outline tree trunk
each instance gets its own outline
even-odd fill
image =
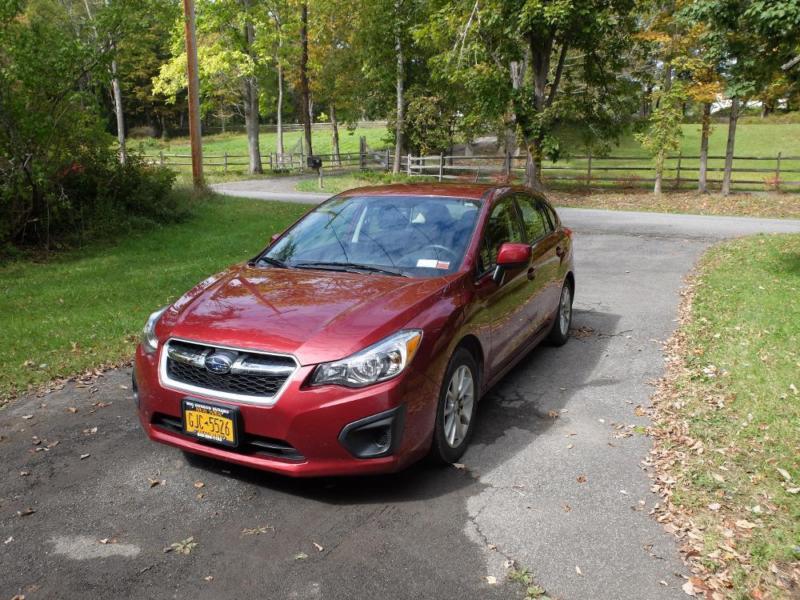
[[[663,150],[660,150],[656,157],[656,173],[654,187],[654,195],[660,195],[662,191],[663,169],[664,168],[665,154]]]
[[[733,159],[735,144],[735,137],[736,129],[739,113],[739,108],[740,102],[738,96],[732,99],[729,123],[728,136],[726,150],[724,172],[722,186],[722,195],[729,196],[731,189]]]
[[[395,33],[396,69],[396,116],[395,135],[396,139],[394,161],[392,170],[393,174],[399,174],[403,147],[404,113],[404,61],[403,48],[400,28],[399,24],[401,3],[402,0],[395,0],[395,17],[398,22]]]
[[[276,141],[276,151],[280,158],[284,153],[283,124],[282,114],[283,100],[283,96],[284,92],[283,87],[283,68],[279,58],[277,67],[278,73],[278,93],[277,104],[276,127],[276,132],[277,136]]]
[[[303,2],[301,6],[301,28],[300,32],[301,38],[300,82],[302,101],[302,113],[304,128],[304,133],[307,155],[311,156],[313,154],[311,120],[310,117],[311,108],[310,101],[310,93],[308,75],[308,62],[309,58],[308,49],[308,6],[307,2]]]
[[[331,103],[330,108],[330,114],[332,129],[332,144],[333,160],[337,166],[341,166],[340,147],[338,124],[336,116],[336,112],[334,103]]]
[[[707,177],[708,155],[708,147],[710,130],[711,108],[711,103],[704,103],[703,108],[701,135],[700,158],[699,172],[698,191],[702,193],[707,193]]]
[[[119,80],[117,76],[117,64],[115,59],[111,61],[112,83],[111,81],[114,101],[114,109],[116,117],[117,134],[119,145],[119,157],[120,163],[124,165],[127,160],[125,121],[123,109],[121,88]]]
[[[244,92],[245,100],[244,112],[248,146],[249,164],[249,174],[263,174],[259,139],[260,129],[259,96],[258,84],[254,75],[246,78],[244,84],[245,88]],[[253,45],[255,41],[255,30],[252,22],[247,15],[244,27],[244,34],[246,53],[255,61],[256,57]],[[246,14],[251,10],[251,0],[243,0],[242,4]]]
[[[553,43],[553,37],[543,39],[531,36],[528,41],[530,47],[534,89],[534,107],[537,113],[541,113],[546,107],[547,98],[546,93],[547,78],[549,73]],[[543,188],[541,172],[543,154],[542,150],[543,136],[541,132],[537,132],[534,138],[528,141],[529,160],[530,166],[527,170],[526,185],[538,190]]]

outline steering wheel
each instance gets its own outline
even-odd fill
[[[438,252],[442,252],[449,256],[450,259],[455,260],[457,256],[454,251],[447,247],[442,245],[436,244],[428,244],[420,249],[420,251],[431,249],[437,251],[437,259],[441,257],[438,254]]]

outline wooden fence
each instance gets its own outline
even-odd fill
[[[655,180],[655,168],[650,158],[630,156],[594,156],[588,154],[569,157],[557,163],[546,161],[542,164],[542,176],[545,181],[562,182],[585,185],[632,187],[653,184]],[[403,164],[406,175],[434,177],[441,181],[448,179],[470,179],[523,180],[527,164],[524,156],[494,155],[450,156],[441,154],[436,156],[404,157]],[[775,190],[784,187],[795,188],[800,185],[800,156],[787,156],[777,153],[774,157],[734,156],[732,181],[734,186]],[[662,185],[677,188],[696,186],[699,178],[699,156],[678,155],[667,158],[663,174]],[[707,166],[707,183],[711,188],[721,185],[725,156],[709,156]]]
[[[556,163],[547,161],[541,166],[544,181],[559,184],[604,187],[636,187],[653,186],[655,171],[651,158],[638,156],[594,156],[588,154],[568,157]],[[498,155],[439,155],[430,156],[401,156],[402,169],[409,176],[423,176],[439,180],[500,181],[523,181],[526,168],[526,158],[522,156]],[[787,156],[777,153],[774,157],[734,156],[732,184],[740,189],[781,190],[800,190],[800,156]],[[322,161],[323,171],[350,170],[389,170],[394,161],[391,149],[371,150],[362,137],[359,152],[316,155]],[[672,187],[676,189],[696,187],[699,176],[699,156],[678,155],[667,158],[662,181],[664,188]],[[280,154],[262,154],[262,166],[266,173],[308,172],[305,153]],[[228,174],[231,170],[245,175],[249,166],[248,155],[227,153],[203,155],[204,167]],[[144,156],[150,163],[172,167],[191,167],[191,155],[160,152]],[[724,156],[708,156],[707,181],[711,189],[720,186],[724,169]]]

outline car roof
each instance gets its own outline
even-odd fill
[[[505,191],[511,189],[523,191],[525,188],[514,186],[490,184],[466,183],[413,183],[411,184],[394,184],[362,187],[348,190],[340,194],[339,197],[372,196],[424,196],[432,198],[457,198],[477,200],[482,200],[488,197],[490,192]]]

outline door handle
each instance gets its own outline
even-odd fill
[[[534,267],[530,267],[527,271],[527,276],[528,280],[533,280],[536,276],[536,272]]]

